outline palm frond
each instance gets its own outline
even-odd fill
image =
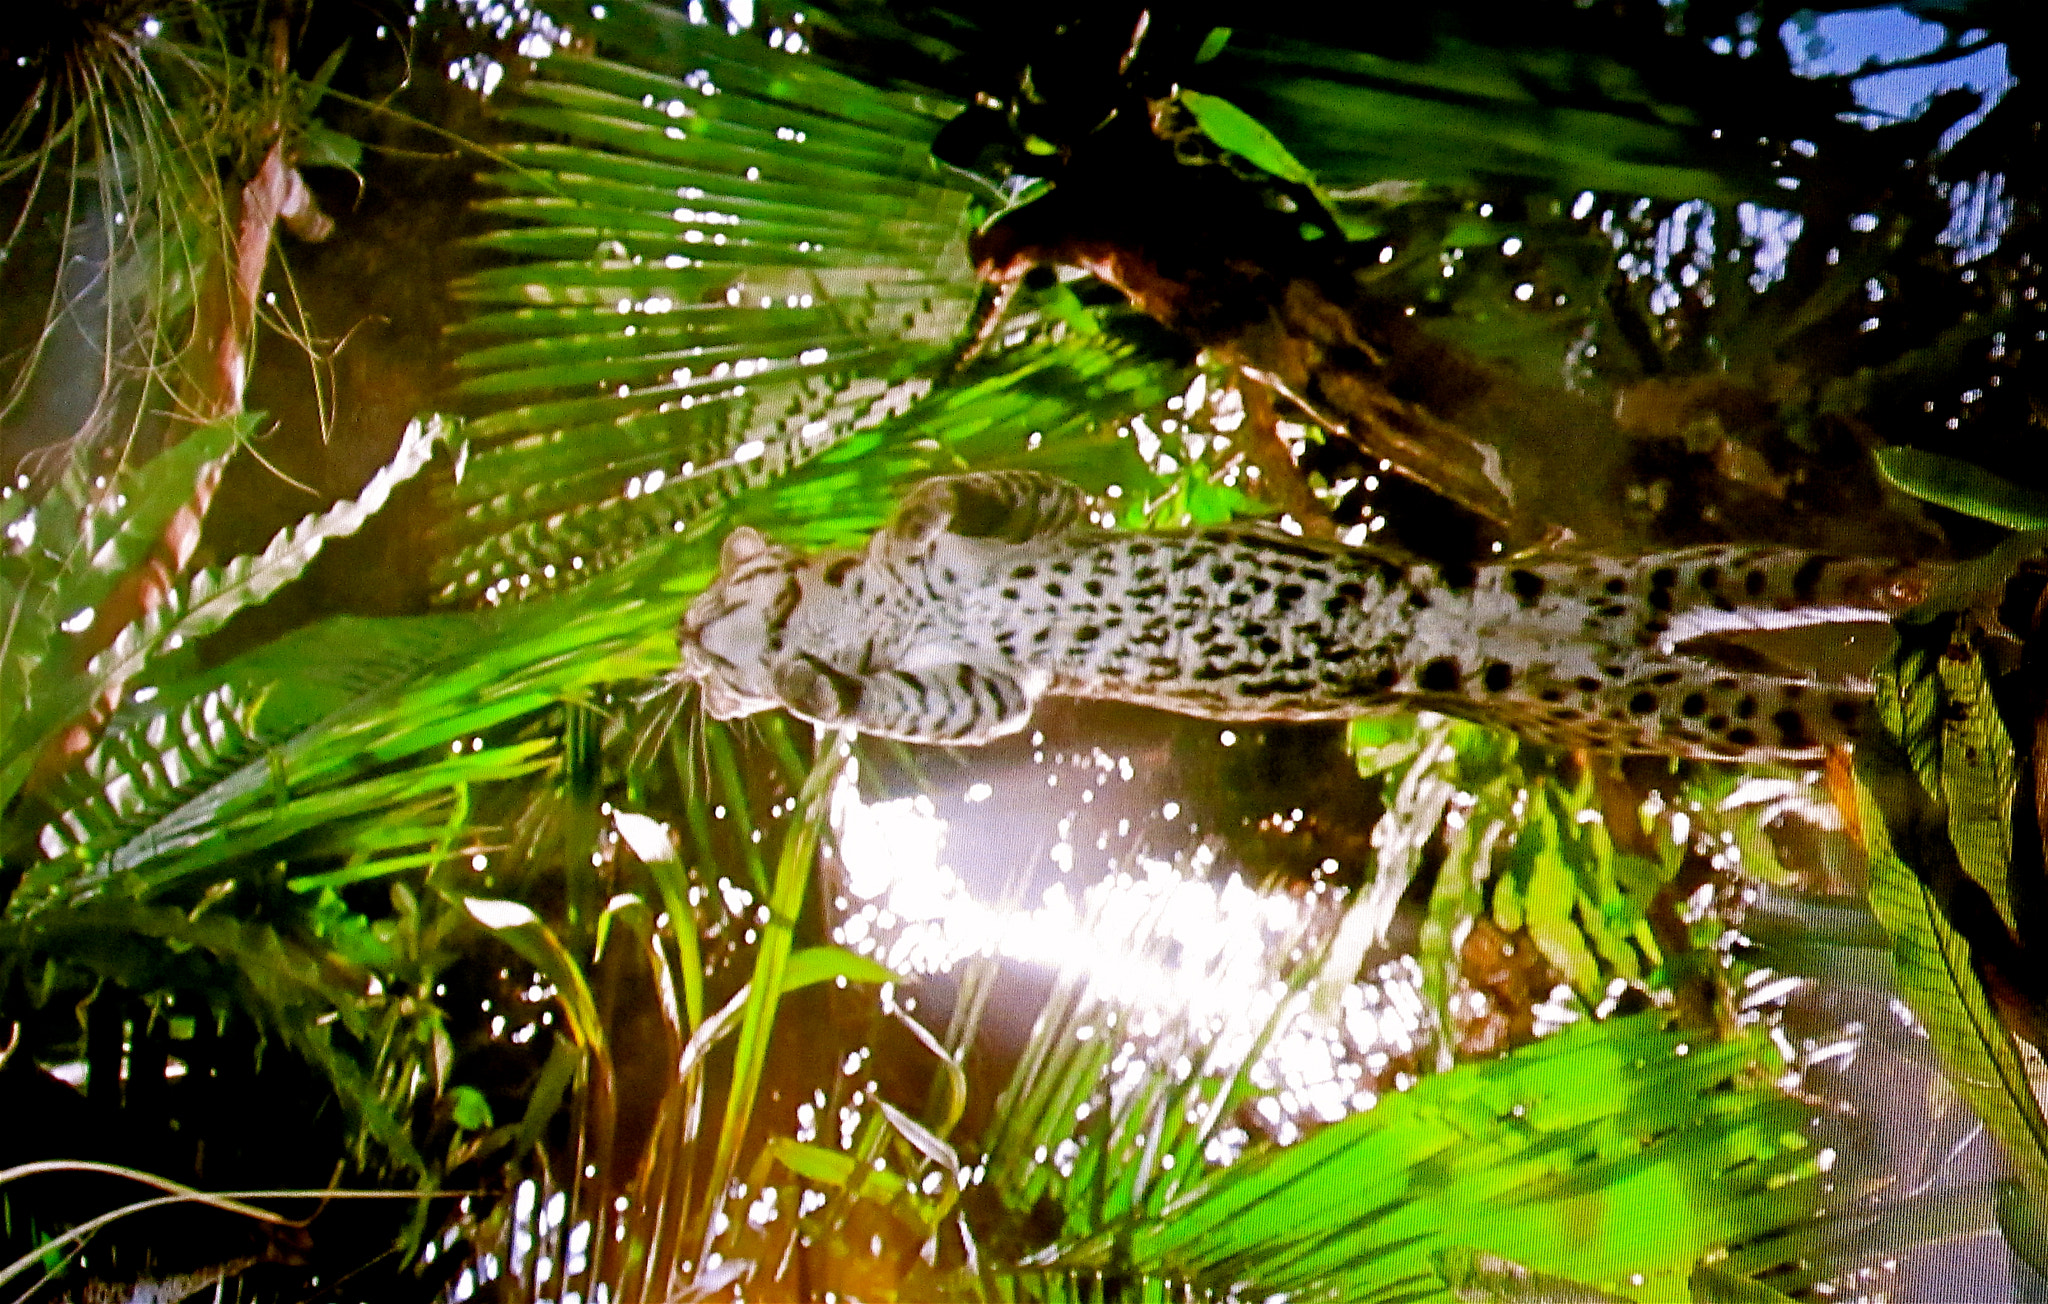
[[[6,612],[0,640],[0,737],[7,759],[0,767],[0,803],[13,799],[52,736],[87,708],[108,685],[122,681],[82,662],[65,637],[85,634],[99,618],[98,609],[130,573],[149,559],[170,519],[187,506],[202,468],[224,457],[251,434],[256,418],[245,416],[204,426],[176,446],[96,487],[76,468],[39,497],[13,485],[0,490],[0,517],[5,520],[7,547],[0,555],[0,601]]]
[[[525,130],[557,137],[508,147],[509,168],[492,178],[507,193],[483,206],[498,226],[477,243],[500,260],[463,280],[457,294],[479,310],[463,329],[461,396],[477,407],[441,570],[445,596],[476,593],[515,573],[593,568],[674,525],[693,500],[763,483],[897,413],[929,389],[928,375],[959,335],[979,288],[963,253],[975,196],[970,182],[933,162],[926,148],[949,106],[875,89],[799,55],[767,51],[754,34],[734,35],[656,6],[627,2],[594,27],[600,47],[628,51],[640,67],[592,56],[557,55],[546,61],[505,117]]]
[[[1202,1282],[1258,1281],[1260,1289],[1359,1300],[1400,1298],[1438,1281],[1432,1250],[1469,1246],[1630,1298],[1669,1299],[1685,1293],[1679,1283],[1701,1257],[1732,1249],[1731,1264],[1747,1272],[1783,1261],[1768,1239],[1808,1219],[1820,1195],[1812,1155],[1798,1138],[1808,1108],[1767,1086],[1777,1058],[1761,1038],[1701,1046],[1652,1015],[1576,1027],[1503,1058],[1460,1066],[1284,1149],[1264,1150],[1205,1177],[1155,1218],[1122,1222],[1045,1256],[1058,1263],[1119,1262],[1140,1270],[1181,1274]]]
[[[22,747],[17,760],[0,773],[0,798],[10,796],[51,734],[83,713],[97,698],[143,674],[156,657],[213,633],[238,611],[263,602],[305,570],[329,540],[352,535],[386,503],[392,490],[425,466],[441,435],[438,425],[415,422],[391,462],[374,474],[355,500],[345,500],[278,533],[261,553],[236,557],[223,567],[201,569],[167,592],[156,608],[116,634],[108,648],[81,667],[67,666],[63,657],[32,663],[38,681],[28,683],[20,700],[29,708],[21,719],[0,722],[18,729]],[[218,459],[224,441],[243,439],[257,418],[246,416],[212,426],[149,462],[130,476],[149,508],[113,518],[121,522],[119,535],[94,548],[95,510],[78,514],[81,531],[68,566],[63,564],[40,594],[40,621],[22,621],[16,628],[46,634],[60,612],[81,601],[89,612],[115,582],[146,558],[157,537],[144,527],[159,514],[165,519],[189,499],[196,467]],[[38,519],[67,524],[64,500],[53,494],[37,510]]]
[[[44,888],[70,900],[112,888],[149,894],[227,860],[320,826],[473,784],[506,780],[544,765],[554,743],[545,737],[456,751],[429,762],[423,755],[517,722],[594,684],[665,669],[674,605],[626,596],[610,584],[553,603],[533,604],[505,619],[490,615],[386,620],[338,617],[269,645],[195,681],[168,686],[151,715],[167,713],[222,684],[233,684],[242,700],[265,703],[253,727],[267,745],[263,753],[169,807],[150,806],[146,824],[131,813],[118,840],[80,842],[37,868],[14,905],[18,912]]]
[[[151,808],[166,809],[249,760],[264,745],[251,724],[252,710],[228,684],[185,702],[176,712],[159,712],[141,730],[122,730],[105,735],[67,786],[71,800],[58,799],[63,814],[46,828],[40,844],[45,856],[58,856],[88,842],[118,842],[129,835],[129,822],[148,819]]]

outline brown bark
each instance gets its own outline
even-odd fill
[[[1332,539],[1336,532],[1334,520],[1313,493],[1277,429],[1278,419],[1270,391],[1260,384],[1240,385],[1246,419],[1236,442],[1283,511],[1299,522],[1307,536]]]
[[[1079,266],[1122,292],[1136,308],[1301,409],[1319,425],[1510,534],[1522,527],[1496,453],[1457,425],[1458,415],[1499,401],[1500,379],[1481,363],[1426,334],[1401,307],[1366,294],[1339,239],[1304,240],[1299,219],[1264,205],[1258,188],[1215,166],[1183,165],[1152,135],[1124,130],[1068,165],[1052,193],[1004,217],[975,238],[971,251],[982,279],[997,287],[996,313],[1031,269],[1047,265]]]
[[[196,426],[240,413],[254,337],[255,314],[274,231],[279,222],[308,240],[324,239],[332,230],[332,221],[321,212],[296,168],[285,162],[281,141],[272,143],[254,177],[242,187],[235,208],[231,258],[204,287],[197,307],[198,337],[208,343],[190,421]],[[150,557],[125,576],[95,611],[92,623],[74,643],[75,666],[80,672],[130,624],[152,613],[162,604],[198,547],[205,516],[221,479],[225,461],[215,461],[200,469],[191,498],[172,516]],[[65,728],[44,751],[30,786],[38,790],[72,767],[91,747],[119,702],[126,685],[115,682],[86,714]]]
[[[1398,396],[1388,384],[1392,359],[1443,358],[1447,351],[1383,317],[1376,334],[1399,338],[1378,345],[1361,330],[1361,319],[1378,315],[1359,297],[1347,305],[1308,277],[1278,283],[1243,263],[1226,263],[1202,281],[1177,279],[1139,248],[1105,240],[1005,244],[1000,226],[977,244],[977,260],[983,277],[1002,286],[1017,282],[1033,267],[1052,262],[1082,267],[1124,292],[1132,304],[1272,392],[1290,400],[1327,431],[1352,439],[1367,455],[1388,460],[1395,469],[1504,530],[1511,530],[1517,512],[1494,453],[1419,402]]]

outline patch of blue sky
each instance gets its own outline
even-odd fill
[[[1870,128],[1919,117],[1939,94],[1956,89],[1971,89],[1981,96],[1980,106],[1947,129],[1934,150],[1936,157],[1947,152],[1985,117],[2015,84],[2003,43],[1980,45],[1987,34],[1979,29],[1966,32],[1952,44],[1949,29],[1895,6],[1819,14],[1807,10],[1787,21],[1780,30],[1795,72],[1807,77],[1852,77],[1851,90],[1861,111],[1843,116]],[[1957,264],[1971,262],[1993,251],[2013,215],[2002,174],[1981,173],[1978,177],[1942,187],[1951,204],[1951,222],[1938,240],[1954,250]],[[1902,67],[1892,66],[1939,55],[1946,48],[1963,50],[1954,57]]]
[[[1787,21],[1780,30],[1795,72],[1808,77],[1855,77],[1851,89],[1862,112],[1850,116],[1870,128],[1917,117],[1943,92],[1964,87],[1980,93],[1982,104],[1944,133],[1936,152],[1945,152],[1981,120],[2016,83],[2009,70],[2005,45],[1993,44],[1941,61],[1902,68],[1889,66],[1934,55],[1949,43],[1948,29],[1894,6],[1815,15],[1808,11]],[[1960,43],[1965,48],[1983,39],[1983,32],[1967,32]]]
[[[2004,192],[2005,174],[1980,173],[1974,180],[1961,180],[1946,188],[1946,197],[1950,200],[1951,221],[1938,238],[1940,243],[1955,249],[1954,262],[1962,266],[1994,251],[2013,216],[2013,199]]]
[[[1661,315],[1677,307],[1681,297],[1679,286],[1691,290],[1712,267],[1716,246],[1714,229],[1715,213],[1713,207],[1703,201],[1694,200],[1680,205],[1658,226],[1652,257],[1657,284],[1652,290],[1649,305],[1652,312]],[[1701,289],[1705,302],[1712,303],[1711,290]]]
[[[1955,123],[1943,135],[1935,152],[1944,153],[1982,120],[2016,82],[2008,68],[2006,47],[2001,43],[1937,64],[1882,72],[1860,78],[1851,84],[1859,105],[1871,112],[1861,119],[1869,125],[1916,117],[1926,109],[1937,95],[1952,89],[1965,88],[1977,91],[1982,98],[1979,107]]]
[[[1935,53],[1947,41],[1947,29],[1940,24],[1926,21],[1896,6],[1816,14],[1813,10],[1800,11],[1782,25],[1780,32],[1795,72],[1806,77],[1843,76]]]
[[[1760,292],[1784,276],[1791,248],[1803,232],[1804,220],[1799,214],[1744,202],[1738,206],[1737,215],[1745,240],[1757,247],[1752,259],[1753,270],[1748,279],[1753,290]]]

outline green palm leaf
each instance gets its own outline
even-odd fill
[[[202,569],[168,592],[156,608],[118,633],[108,649],[90,661],[83,672],[59,676],[64,664],[42,667],[44,683],[31,683],[25,698],[34,710],[20,725],[24,749],[0,776],[0,800],[10,795],[36,754],[36,745],[83,712],[106,691],[143,675],[154,658],[214,632],[239,610],[262,603],[305,570],[329,540],[352,535],[386,503],[393,489],[425,467],[441,435],[439,423],[410,426],[393,460],[374,475],[354,500],[345,500],[278,533],[260,554],[238,556],[223,567]],[[200,431],[214,438],[191,437],[141,469],[158,498],[176,500],[174,510],[190,497],[195,468],[217,450],[217,440],[246,431],[256,418],[244,417]],[[140,562],[156,540],[124,527],[120,537],[90,551],[91,565],[73,567],[86,581],[54,601],[46,594],[41,604],[46,619],[87,592],[103,597],[110,582]],[[89,534],[95,511],[81,513]]]
[[[85,631],[115,587],[153,553],[172,517],[188,504],[203,468],[229,454],[254,429],[255,416],[244,416],[198,429],[178,445],[96,488],[87,484],[83,471],[72,471],[38,499],[11,486],[0,491],[0,523],[9,545],[0,551],[0,756],[0,806],[13,798],[52,735],[82,713],[116,677],[81,665],[66,636]]]
[[[125,807],[118,827],[83,815],[60,823],[86,835],[75,841],[54,825],[46,836],[62,853],[36,868],[10,908],[19,913],[45,897],[78,900],[112,889],[145,895],[298,833],[437,795],[447,801],[467,785],[515,778],[543,764],[552,741],[532,738],[484,749],[447,750],[607,682],[656,673],[673,662],[670,633],[678,603],[636,594],[628,572],[603,585],[508,613],[384,620],[342,617],[314,625],[231,662],[212,674],[162,687],[162,697],[117,718],[102,753],[136,755],[171,714],[227,685],[239,701],[263,704],[236,732],[261,741],[263,751],[194,790],[171,786]]]
[[[1216,1283],[1252,1279],[1265,1291],[1317,1292],[1352,1300],[1395,1298],[1430,1290],[1433,1249],[1478,1245],[1537,1271],[1585,1281],[1629,1298],[1669,1299],[1700,1256],[1736,1246],[1747,1270],[1771,1262],[1757,1239],[1808,1216],[1818,1197],[1810,1156],[1799,1137],[1808,1110],[1766,1085],[1776,1057],[1760,1039],[1702,1046],[1650,1016],[1579,1026],[1502,1059],[1460,1066],[1283,1149],[1264,1150],[1210,1176],[1153,1219],[1106,1228],[1059,1255],[1084,1262],[1118,1245],[1132,1266]]]
[[[2039,530],[2048,527],[2048,494],[2035,487],[2013,483],[1969,461],[1917,448],[1899,446],[1880,449],[1875,454],[1880,470],[1891,483],[1921,499],[2016,530]]]
[[[524,129],[556,137],[509,147],[510,169],[492,178],[506,193],[483,207],[500,226],[477,241],[483,253],[501,256],[457,287],[479,311],[463,329],[461,396],[487,409],[473,421],[441,575],[448,596],[472,594],[516,573],[597,569],[672,527],[700,502],[764,483],[899,411],[931,387],[924,375],[952,348],[979,290],[963,248],[973,218],[969,183],[931,161],[926,147],[950,106],[875,89],[797,55],[764,51],[757,42],[630,0],[595,27],[600,43],[679,77],[598,58],[554,56],[505,115]]]

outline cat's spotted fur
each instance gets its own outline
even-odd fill
[[[1079,489],[1033,472],[994,472],[937,478],[919,486],[862,553],[801,558],[742,528],[726,539],[719,578],[688,609],[680,630],[684,672],[701,684],[709,713],[725,719],[779,706],[813,722],[914,742],[977,744],[1022,728],[1040,696],[1058,694],[1135,702],[1226,722],[1350,718],[1395,703],[1502,723],[1547,744],[1737,760],[1811,759],[1852,736],[1867,707],[1868,686],[1733,666],[1679,646],[1704,634],[1888,618],[1919,598],[1925,586],[1910,567],[1778,549],[1716,545],[1622,561],[1598,557],[1501,561],[1461,573],[1251,528],[1138,534],[1088,526]]]

